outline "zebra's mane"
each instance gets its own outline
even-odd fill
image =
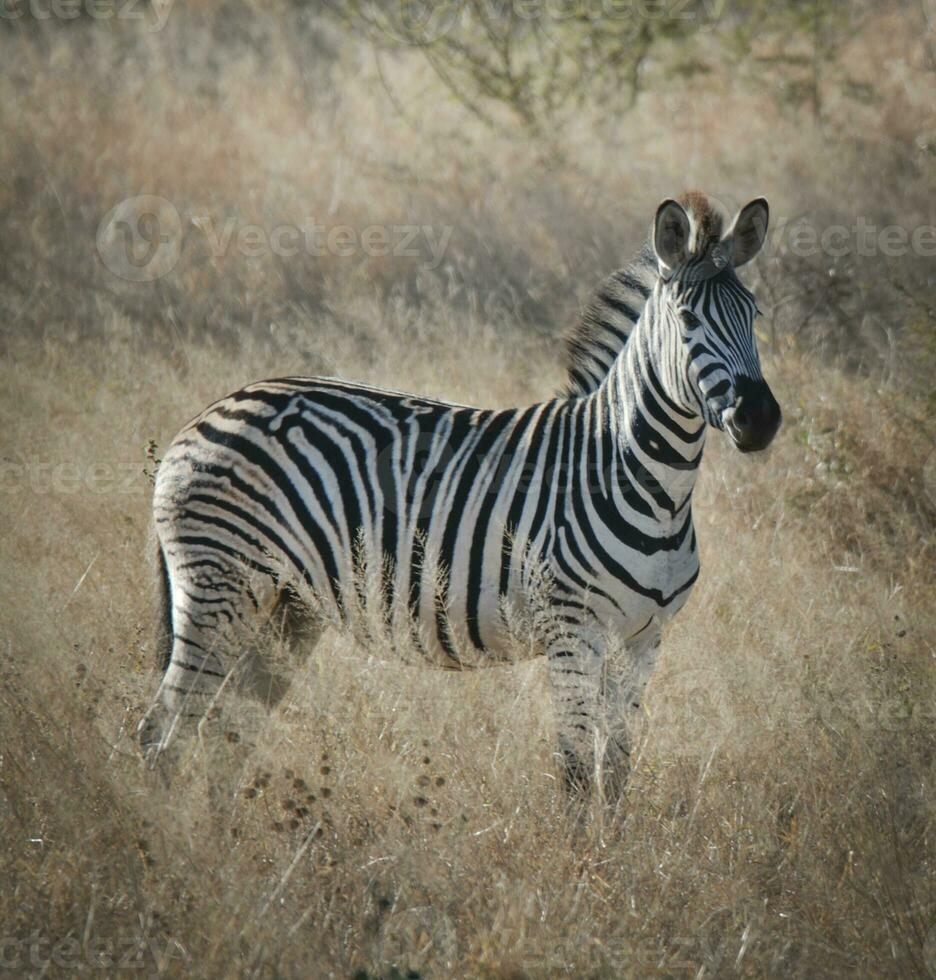
[[[563,393],[571,397],[587,395],[597,389],[607,375],[620,351],[624,348],[659,274],[651,246],[648,241],[630,264],[608,276],[601,282],[584,308],[576,324],[566,336],[565,343],[568,377]]]
[[[633,260],[625,267],[609,275],[601,282],[584,308],[577,322],[564,338],[568,377],[561,394],[570,397],[581,397],[595,391],[606,377],[618,355],[624,348],[658,279],[659,271],[651,243],[647,240]],[[693,231],[690,243],[690,252],[695,256],[707,251],[721,239],[722,219],[705,194],[690,189],[679,198],[679,202],[687,211]]]

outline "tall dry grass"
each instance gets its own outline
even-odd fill
[[[853,72],[860,79],[871,58],[905,51],[905,72],[891,65],[859,119],[806,122],[719,73],[644,99],[626,119],[591,106],[551,137],[564,153],[491,134],[441,93],[414,52],[395,56],[388,97],[366,47],[317,20],[240,4],[173,10],[162,32],[34,25],[3,35],[0,308],[0,468],[0,965],[26,973],[137,970],[210,976],[925,976],[936,967],[934,864],[934,545],[931,278],[920,258],[800,256],[769,249],[749,276],[762,308],[764,367],[785,410],[784,429],[765,458],[741,459],[713,436],[696,495],[704,574],[687,608],[671,627],[649,696],[631,787],[616,813],[572,807],[557,786],[548,695],[540,663],[455,676],[406,667],[336,631],[326,635],[273,715],[230,697],[218,727],[186,749],[170,787],[142,768],[131,735],[153,691],[148,442],[163,446],[187,417],[235,386],[263,376],[321,371],[489,406],[546,398],[562,379],[559,335],[590,288],[638,245],[657,199],[695,183],[734,199],[766,192],[777,216],[903,224],[932,220],[930,159],[916,149],[930,83],[907,7],[889,8],[854,39]],[[408,223],[453,229],[442,264],[430,270],[422,257],[214,255],[194,220],[271,226],[310,217],[355,228]],[[94,250],[98,222],[120,200],[143,192],[167,198],[180,212],[185,239],[174,271],[152,283],[113,277]]]

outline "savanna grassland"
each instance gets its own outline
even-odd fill
[[[936,396],[936,145],[936,11],[923,4],[734,4],[627,8],[621,17],[560,17],[552,7],[525,21],[471,0],[421,38],[391,29],[401,8],[181,0],[137,9],[143,19],[12,4],[0,23],[0,970],[45,976],[137,973],[216,977],[936,977]],[[733,209],[759,193],[770,198],[773,234],[744,279],[758,296],[760,353],[785,423],[767,454],[743,459],[713,433],[695,500],[704,571],[688,606],[671,627],[648,696],[627,798],[613,811],[570,805],[558,785],[544,666],[537,662],[460,675],[400,666],[380,644],[329,631],[272,714],[230,696],[217,731],[186,747],[170,785],[143,767],[132,734],[156,687],[150,503],[154,466],[178,427],[212,400],[251,380],[285,374],[334,374],[472,404],[502,407],[546,398],[563,383],[562,335],[598,281],[637,251],[660,199],[699,186]],[[158,226],[139,223],[138,195],[161,197]],[[300,236],[308,221],[322,229],[314,250]],[[129,228],[135,262],[119,250]]]

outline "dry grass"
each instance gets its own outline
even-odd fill
[[[766,458],[741,459],[712,437],[696,507],[704,564],[701,584],[667,636],[626,801],[616,813],[571,809],[556,783],[547,691],[540,663],[458,676],[403,667],[337,633],[328,633],[272,717],[231,698],[218,728],[186,751],[170,788],[143,770],[130,735],[153,690],[147,441],[164,445],[188,415],[245,381],[275,374],[329,372],[480,404],[503,405],[543,398],[561,381],[558,335],[584,293],[635,246],[656,199],[692,184],[769,194],[776,214],[851,217],[858,190],[882,219],[909,225],[924,216],[929,163],[915,157],[888,78],[860,124],[888,134],[892,160],[907,140],[902,197],[867,159],[849,158],[851,134],[816,130],[716,78],[677,96],[699,112],[663,141],[652,96],[618,130],[591,108],[557,136],[567,161],[546,169],[545,149],[491,136],[439,97],[417,59],[400,56],[393,82],[422,128],[401,122],[373,79],[367,53],[351,41],[237,7],[176,10],[161,34],[44,31],[5,40],[0,99],[4,257],[0,270],[0,411],[4,420],[0,468],[0,964],[61,975],[130,961],[174,975],[349,976],[923,976],[935,969],[936,504],[923,479],[932,445],[932,289],[914,264],[765,255],[752,275],[765,316],[766,369],[785,411],[785,426]],[[93,252],[97,220],[123,197],[146,192],[169,198],[182,213],[272,224],[312,215],[336,225],[419,223],[455,229],[440,270],[412,259],[213,256],[190,225],[176,270],[156,283],[124,283],[106,271]],[[888,18],[854,42],[862,52],[894,49],[902,23]],[[891,282],[916,284],[919,310],[885,304]],[[882,358],[862,317],[880,318],[894,336]],[[180,64],[182,51],[215,58],[210,70]],[[904,83],[911,104],[928,83],[921,70]],[[829,265],[847,280],[844,293],[829,286]],[[725,148],[721,157],[698,151],[700,139]]]

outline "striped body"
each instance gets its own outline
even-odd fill
[[[754,300],[732,271],[758,250],[766,230],[766,203],[758,200],[743,210],[725,238],[702,196],[688,196],[687,206],[665,201],[658,212],[653,241],[632,266],[603,282],[569,343],[570,370],[567,394],[526,408],[492,411],[452,405],[332,379],[283,378],[251,385],[210,406],[177,435],[159,468],[153,504],[167,599],[165,673],[156,705],[141,727],[142,742],[158,751],[168,745],[180,721],[202,717],[260,624],[281,607],[313,610],[317,621],[365,619],[440,667],[478,666],[541,653],[547,656],[566,782],[578,787],[603,770],[618,789],[626,772],[630,727],[655,662],[661,627],[685,602],[700,570],[690,504],[708,425],[724,429],[742,452],[765,447],[779,424],[779,409],[762,378],[753,335]],[[276,684],[260,670],[259,692],[272,699]],[[764,219],[752,234],[752,216]]]
[[[558,399],[518,410],[486,411],[450,405],[335,380],[293,378],[253,384],[210,407],[178,435],[161,464],[154,502],[159,537],[174,582],[200,552],[211,558],[219,549],[265,571],[275,592],[288,585],[322,601],[342,618],[367,569],[379,569],[380,588],[374,593],[392,619],[406,614],[414,621],[413,642],[430,660],[450,666],[516,656],[504,619],[504,604],[521,616],[534,589],[531,579],[548,571],[556,605],[576,610],[586,600],[594,625],[613,630],[625,641],[655,617],[667,617],[680,605],[699,570],[690,510],[668,514],[631,480],[616,447],[609,385],[584,399]]]

